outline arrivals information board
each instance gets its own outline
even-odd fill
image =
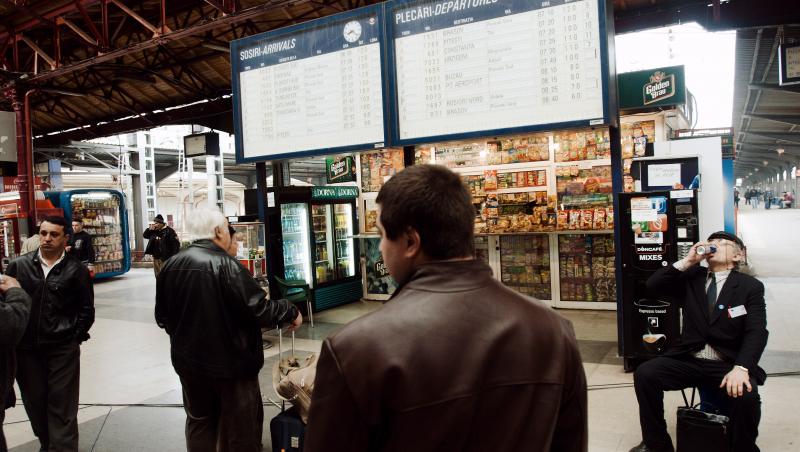
[[[500,133],[608,123],[608,73],[604,0],[562,0],[540,1],[518,0],[425,0],[391,3],[386,6],[392,55],[395,120],[393,144],[411,144]]]
[[[268,160],[349,150],[383,147],[386,141],[383,60],[384,19],[382,5],[356,10],[300,25],[262,34],[232,42],[231,55],[236,135],[237,161]]]

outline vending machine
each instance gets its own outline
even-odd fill
[[[314,186],[270,189],[267,193],[268,272],[270,276],[270,293],[279,293],[274,276],[290,281],[304,281],[310,286],[313,296],[313,310],[318,311],[361,299],[363,289],[358,259],[356,204],[359,189],[354,186]]]
[[[95,253],[95,279],[103,279],[124,274],[130,270],[131,264],[127,212],[124,196],[121,192],[109,189],[77,189],[59,192],[46,192],[45,195],[56,205],[62,208],[68,221],[80,220],[84,226],[84,231],[92,235],[92,243]]]
[[[258,216],[238,216],[236,217],[228,217],[230,226],[234,228],[235,233],[232,238],[237,244],[237,259],[258,281],[266,280],[266,249],[265,228],[264,223],[258,221]]]
[[[696,190],[675,190],[618,194],[620,217],[622,284],[619,310],[621,320],[618,324],[619,354],[623,357],[625,370],[633,370],[639,362],[663,353],[680,335],[680,302],[666,294],[648,292],[646,285],[648,278],[659,269],[670,265],[686,256],[693,244],[700,240]]]
[[[10,261],[21,255],[23,244],[28,237],[29,220],[22,210],[18,191],[0,193],[0,271],[4,271]],[[39,224],[44,217],[51,216],[64,216],[63,210],[55,207],[49,199],[35,199],[37,220],[33,224]]]

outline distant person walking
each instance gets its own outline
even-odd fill
[[[736,188],[734,188],[734,199],[735,207],[737,210],[739,206],[740,194],[739,190]]]
[[[158,214],[154,219],[152,224],[143,233],[143,237],[149,240],[144,254],[153,256],[154,272],[157,277],[165,261],[180,251],[180,242],[174,229],[166,225],[162,215]]]

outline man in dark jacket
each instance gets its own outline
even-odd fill
[[[46,217],[40,227],[40,246],[38,252],[26,254],[12,261],[7,268],[7,274],[18,279],[22,287],[32,298],[31,317],[17,351],[18,366],[17,378],[24,404],[34,432],[44,450],[78,451],[78,426],[77,417],[79,394],[80,352],[79,344],[89,338],[88,332],[94,321],[94,295],[88,268],[75,257],[66,254],[65,249],[68,238],[67,221],[61,217]]]
[[[66,249],[67,253],[75,257],[80,261],[90,266],[94,264],[95,256],[92,241],[92,235],[83,230],[83,223],[79,220],[72,220],[72,233],[69,237],[68,243]]]
[[[757,385],[765,383],[766,373],[757,365],[767,343],[766,313],[763,284],[754,278],[735,270],[744,257],[744,244],[737,236],[721,231],[710,235],[707,242],[694,244],[686,258],[653,274],[647,282],[648,291],[653,294],[669,294],[682,303],[683,327],[680,337],[662,356],[648,361],[639,366],[634,376],[643,440],[641,444],[633,448],[630,452],[669,451],[673,449],[664,418],[663,391],[696,386],[719,388],[718,398],[726,403],[731,420],[732,451],[759,451],[755,443],[760,419],[760,402]],[[698,254],[698,246],[715,247],[716,251]],[[696,265],[707,259],[708,267]]]
[[[0,410],[0,452],[7,452],[7,446],[2,429],[6,408],[14,406],[15,400],[13,389],[13,383],[16,370],[16,363],[15,348],[22,336],[28,323],[31,304],[31,299],[21,287],[16,279],[6,275],[0,275],[0,314],[0,401],[3,405]]]
[[[382,188],[377,198],[379,213],[380,249],[389,271],[401,286],[384,308],[350,323],[324,341],[318,365],[304,452],[333,451],[481,451],[587,451],[588,437],[586,381],[572,325],[545,305],[505,287],[493,277],[490,267],[472,258],[474,213],[470,195],[459,176],[441,166],[423,165],[410,167],[392,177]]]
[[[143,237],[149,241],[144,253],[153,256],[154,270],[155,276],[157,277],[165,261],[180,251],[180,242],[175,231],[170,227],[166,225],[162,215],[158,214],[154,219],[153,223],[143,232]]]
[[[220,211],[194,210],[188,222],[189,231],[197,240],[188,248],[165,264],[157,279],[155,320],[170,336],[172,363],[182,383],[185,409],[187,414],[186,431],[187,448],[189,452],[214,450],[218,443],[223,450],[240,451],[260,451],[263,414],[258,374],[264,363],[261,333],[261,327],[289,323],[289,332],[300,326],[302,318],[298,310],[287,300],[267,300],[265,292],[239,262],[227,254],[231,241],[228,222]]]

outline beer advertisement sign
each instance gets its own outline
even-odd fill
[[[643,89],[643,101],[644,105],[647,105],[667,99],[675,95],[675,74],[666,74],[661,71],[657,71],[652,75],[650,77],[650,82],[645,85]]]
[[[791,44],[781,44],[779,48],[779,86],[789,85],[800,84],[800,43],[795,43]]]
[[[643,71],[624,73],[618,75],[618,87],[620,107],[623,110],[641,110],[656,107],[676,106],[686,104],[685,70],[683,66],[671,66],[673,67],[656,68]]]

